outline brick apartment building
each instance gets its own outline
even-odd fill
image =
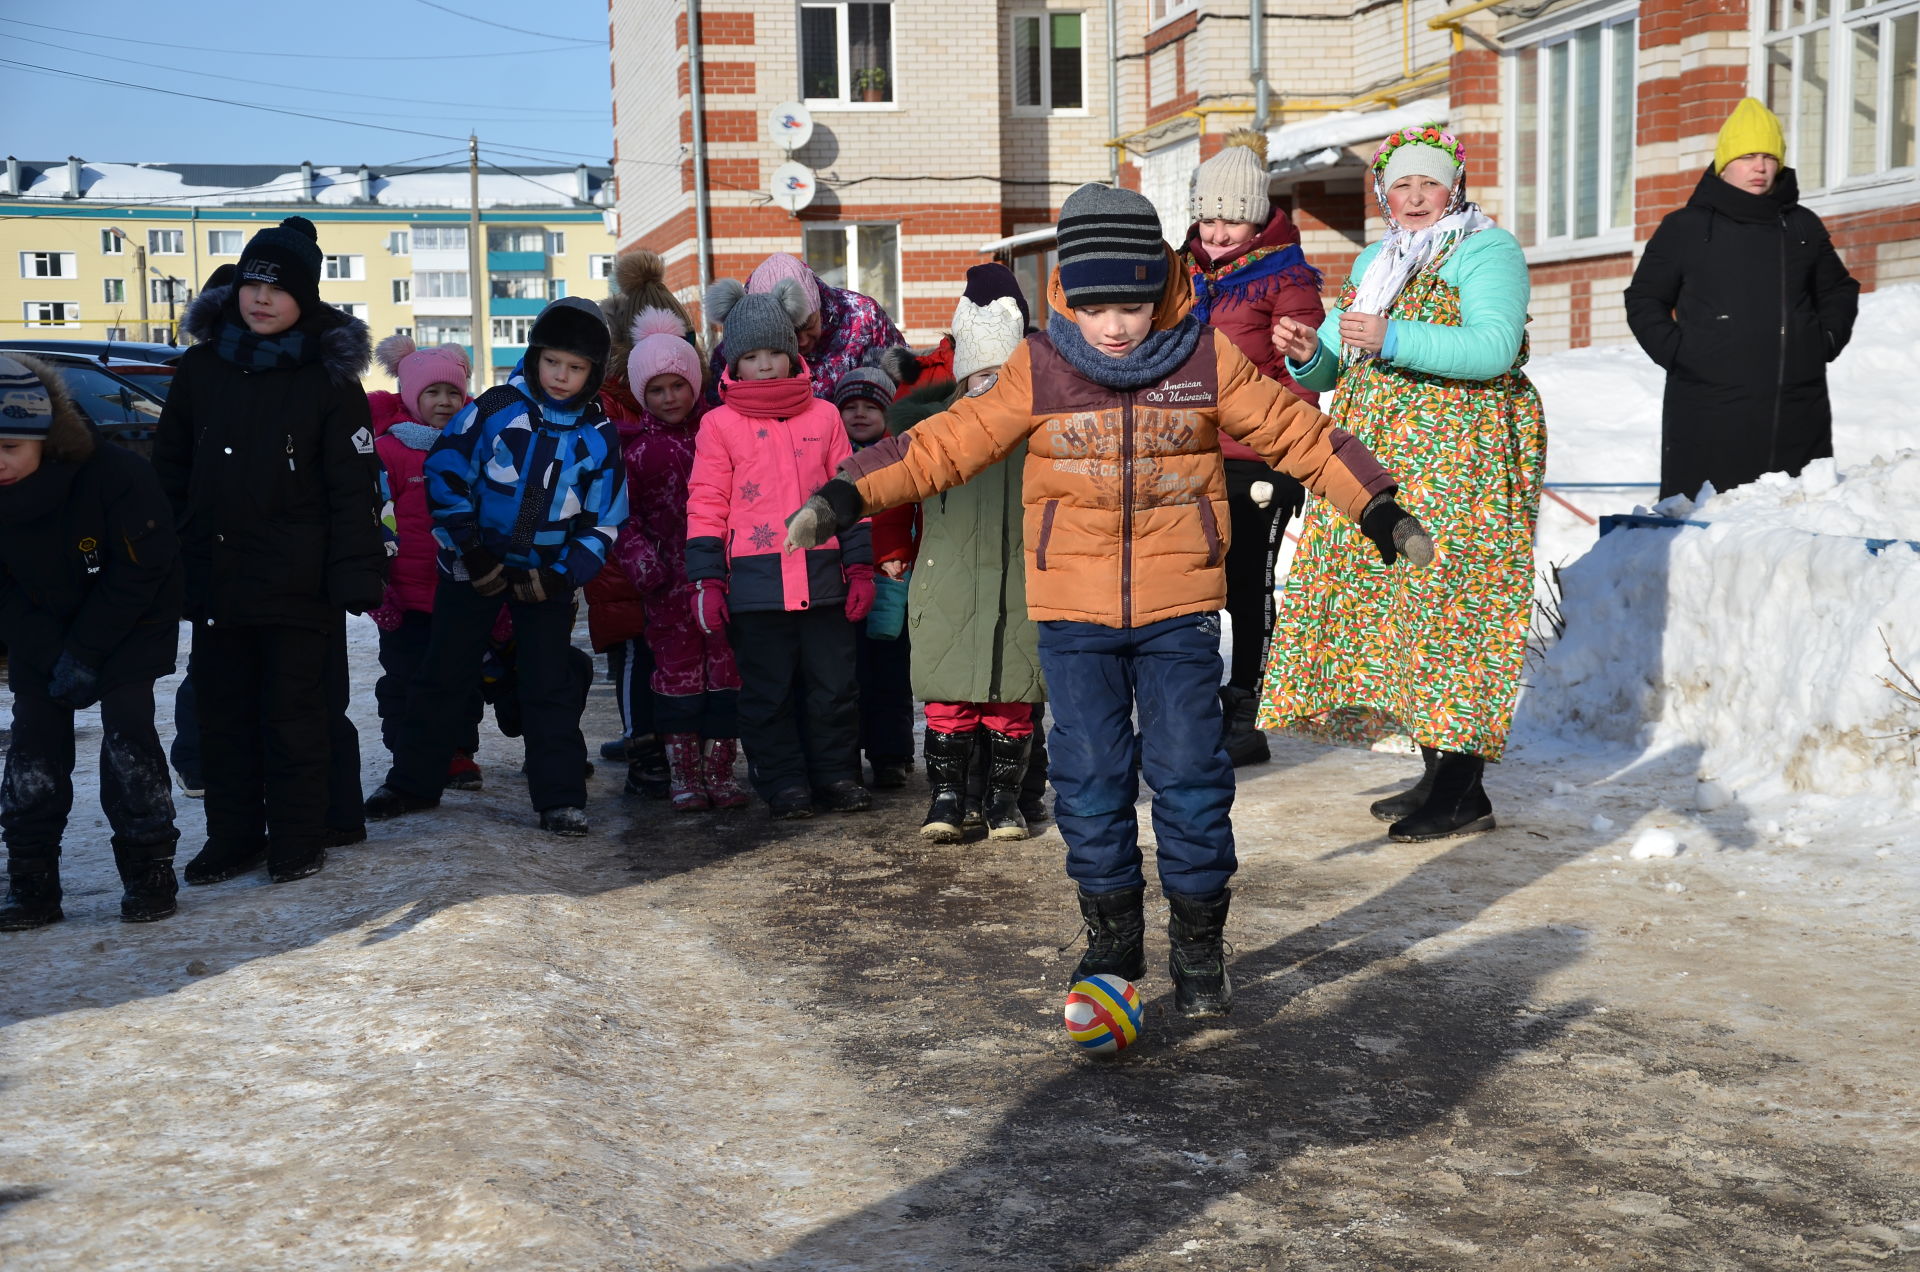
[[[690,96],[685,0],[610,0],[620,244],[662,251],[674,285],[691,299],[698,279],[692,140],[696,107],[705,131],[710,276],[741,276],[770,251],[795,251],[831,279],[880,298],[914,340],[929,340],[946,320],[964,267],[997,254],[1013,262],[1035,297],[1050,262],[1047,229],[1074,185],[1108,178],[1117,151],[1119,180],[1148,194],[1177,238],[1192,170],[1233,130],[1264,120],[1275,196],[1290,208],[1331,288],[1381,224],[1362,175],[1379,139],[1401,124],[1441,118],[1468,144],[1473,196],[1525,243],[1534,268],[1533,347],[1541,351],[1629,338],[1619,298],[1638,251],[1665,213],[1681,205],[1711,156],[1718,125],[1742,95],[1761,96],[1784,118],[1805,201],[1826,219],[1844,260],[1867,287],[1920,278],[1920,82],[1915,59],[1920,0],[1423,0],[1117,0],[1110,46],[1105,0],[1002,0],[964,8],[921,0],[710,0],[700,4],[702,93]],[[813,140],[791,156],[816,172],[820,195],[796,217],[771,203],[766,183],[786,154],[769,136],[774,106],[803,99],[817,121]]]

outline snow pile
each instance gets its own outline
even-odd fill
[[[1920,769],[1902,730],[1920,727],[1920,709],[1882,683],[1892,672],[1882,632],[1902,665],[1920,674],[1920,551],[1905,541],[1879,547],[1875,541],[1920,539],[1920,453],[1911,452],[1843,473],[1827,460],[1796,481],[1777,475],[1711,500],[1689,514],[1701,527],[1615,530],[1561,573],[1566,631],[1534,674],[1521,707],[1520,732],[1590,742],[1597,739],[1691,757],[1701,781],[1694,798],[1701,807],[1793,797],[1871,797],[1859,815],[1880,818],[1920,806]]]

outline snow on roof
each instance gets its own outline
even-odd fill
[[[1380,139],[1397,129],[1427,122],[1445,122],[1449,115],[1449,99],[1444,96],[1435,96],[1384,111],[1342,111],[1307,121],[1284,124],[1267,130],[1269,171],[1279,173],[1306,166],[1323,166],[1336,160],[1337,155],[1320,164],[1307,164],[1305,160],[1358,143]]]
[[[322,206],[374,205],[413,208],[469,206],[470,180],[466,166],[371,171],[365,190],[358,166],[313,166],[310,192],[301,166],[82,162],[80,169],[81,198],[90,203],[122,205],[148,203],[211,206],[259,203],[284,204],[308,200]],[[483,170],[478,178],[482,207],[605,207],[611,200],[611,168],[587,166],[587,200],[580,201],[578,168],[555,166],[516,166],[513,172]],[[71,187],[68,163],[19,160],[21,199],[67,199]]]

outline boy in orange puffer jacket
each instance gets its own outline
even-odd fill
[[[1233,1003],[1222,939],[1236,862],[1231,821],[1234,775],[1221,743],[1219,611],[1225,602],[1225,485],[1218,437],[1231,435],[1357,520],[1389,566],[1402,554],[1418,565],[1431,559],[1431,539],[1392,499],[1398,485],[1362,444],[1258,371],[1229,339],[1188,315],[1189,286],[1162,240],[1155,208],[1139,193],[1095,184],[1078,188],[1062,207],[1049,327],[1016,347],[992,388],[853,458],[789,520],[789,550],[810,546],[858,517],[957,486],[1028,442],[1023,484],[1028,609],[1040,627],[1039,652],[1056,721],[1050,742],[1055,807],[1090,944],[1073,977],[1109,972],[1133,981],[1144,973],[1144,881],[1134,802],[1142,773],[1152,788],[1160,879],[1170,907],[1171,970],[1178,1010],[1196,1016],[1223,1014]]]

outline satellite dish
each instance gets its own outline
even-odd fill
[[[770,183],[770,193],[774,202],[791,213],[796,213],[810,204],[818,191],[814,172],[798,162],[788,161],[778,166],[773,172]]]
[[[798,102],[786,102],[775,107],[769,117],[770,134],[775,144],[789,153],[807,144],[813,134],[814,124],[811,114],[803,104]]]

